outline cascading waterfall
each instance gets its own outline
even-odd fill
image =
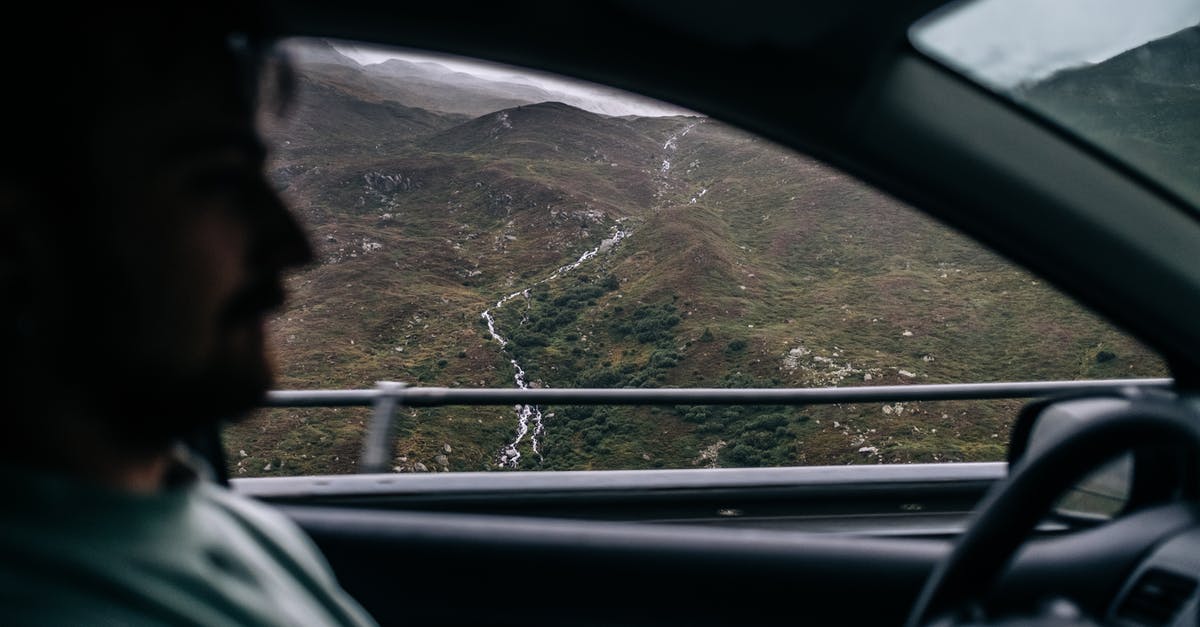
[[[612,236],[604,240],[594,248],[585,252],[575,261],[560,267],[547,277],[525,288],[502,298],[492,307],[482,312],[481,317],[486,321],[489,334],[499,344],[502,351],[507,347],[508,341],[497,329],[492,311],[519,297],[529,300],[531,288],[555,279],[574,270],[603,252],[609,251],[629,235],[629,231],[622,229],[618,226],[614,228]],[[517,417],[517,428],[514,438],[498,455],[497,467],[516,468],[522,455],[518,449],[519,445],[526,436],[530,436],[530,446],[535,455],[541,456],[540,443],[545,430],[544,417],[540,408],[535,405],[516,405],[515,409]],[[519,389],[529,389],[526,372],[514,358],[509,360],[514,370],[514,381]]]
[[[619,225],[614,228],[612,236],[604,240],[594,248],[585,252],[575,261],[560,267],[547,277],[523,289],[502,298],[492,307],[482,312],[481,317],[486,321],[489,333],[504,352],[508,342],[497,329],[492,311],[519,297],[529,300],[532,287],[554,280],[574,270],[603,252],[608,252],[629,235],[629,231],[622,229]],[[545,430],[544,417],[540,407],[533,405],[518,405],[514,407],[517,417],[517,429],[514,437],[497,456],[497,466],[503,468],[516,468],[522,455],[518,447],[525,437],[529,435],[531,450],[541,458],[540,443]],[[698,121],[688,124],[667,139],[662,147],[663,153],[662,164],[659,172],[664,184],[670,172],[672,158],[678,147],[678,140],[686,135],[702,122]],[[527,374],[516,360],[509,358],[514,371],[514,381],[519,389],[529,389]]]

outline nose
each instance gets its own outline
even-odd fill
[[[258,218],[255,225],[255,241],[253,255],[254,261],[273,270],[281,270],[306,265],[314,260],[314,252],[308,236],[290,209],[279,194],[263,179],[261,187],[261,196],[258,203],[260,210],[254,213]]]

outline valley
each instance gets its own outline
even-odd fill
[[[479,100],[484,111],[456,105],[489,85],[464,79],[447,94],[411,66],[406,81],[359,64],[318,41],[298,56],[298,94],[289,117],[269,123],[272,178],[311,234],[319,261],[288,278],[289,303],[270,323],[270,343],[278,365],[277,389],[369,388],[381,380],[452,387],[803,387],[1165,376],[1160,358],[1032,276],[948,228],[836,169],[700,115],[610,116],[555,101],[525,102],[532,94],[508,85]],[[393,467],[396,472],[677,468],[999,460],[1021,400],[795,407],[551,407],[404,409],[397,415]],[[232,476],[354,473],[369,409],[266,409],[225,431]]]

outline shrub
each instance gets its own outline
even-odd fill
[[[724,456],[725,460],[733,465],[745,467],[752,467],[760,465],[761,455],[759,451],[754,447],[744,443],[739,443],[731,448]]]

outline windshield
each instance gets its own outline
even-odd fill
[[[982,85],[1028,107],[1147,176],[1195,206],[1200,206],[1200,48],[1200,4],[1192,0],[1150,0],[1135,3],[1118,0],[1062,0],[1050,3],[1033,0],[979,0],[953,4],[917,23],[910,34],[916,48]]]

